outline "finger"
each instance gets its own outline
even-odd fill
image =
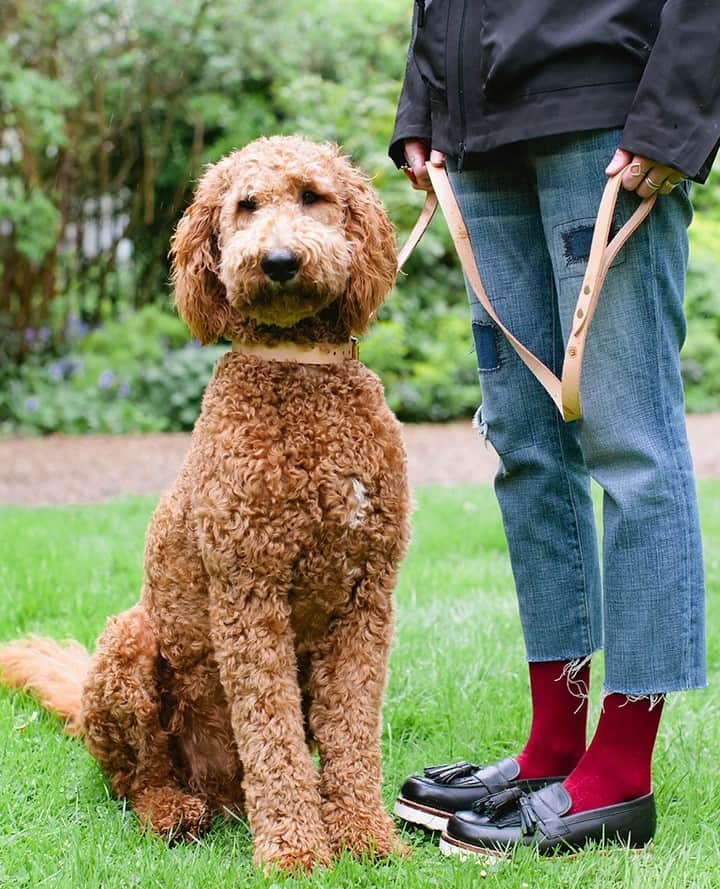
[[[614,175],[631,163],[633,156],[630,152],[620,148],[618,148],[612,158],[605,171],[606,175],[610,176]]]
[[[421,166],[417,166],[412,169],[415,179],[413,185],[416,190],[431,191],[432,189],[432,185],[428,176],[425,163]]]
[[[406,173],[412,184],[414,189],[429,191],[432,187],[426,169],[427,146],[422,142],[412,140],[405,143],[404,149],[408,167]]]
[[[433,189],[427,174],[425,165],[423,163],[422,167],[416,165],[415,169],[408,167],[403,168],[403,171],[410,181],[412,186],[415,190],[428,191]]]
[[[672,170],[659,190],[659,194],[668,194],[679,184],[686,178],[675,170]]]
[[[431,149],[430,162],[435,166],[443,167],[445,164],[446,157],[444,153],[435,149]]]
[[[636,190],[636,194],[642,198],[646,198],[660,191],[664,184],[671,169],[660,165],[653,165],[646,173]]]
[[[417,185],[417,180],[415,174],[412,169],[407,166],[401,168],[403,172],[411,182],[413,185]]]
[[[641,183],[647,173],[654,165],[652,161],[639,155],[635,155],[626,169],[622,178],[622,184],[625,189],[629,191],[635,191]]]

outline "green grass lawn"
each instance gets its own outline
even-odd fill
[[[718,830],[720,707],[716,684],[720,661],[720,482],[700,485],[709,590],[709,657],[711,690],[679,696],[666,709],[657,750],[655,778],[660,824],[653,853],[640,856],[616,849],[599,854],[587,851],[572,859],[538,860],[528,849],[487,874],[477,862],[442,858],[433,840],[420,832],[407,834],[414,848],[411,859],[375,865],[343,857],[332,871],[319,871],[309,879],[265,878],[250,866],[250,838],[245,822],[217,822],[205,840],[173,849],[142,833],[124,804],[113,799],[98,768],[80,743],[62,735],[59,723],[22,694],[0,691],[0,887],[67,887],[71,889],[175,889],[271,886],[364,887],[468,887],[482,885],[533,889],[575,887],[720,887],[720,842]],[[426,764],[464,758],[485,762],[516,751],[526,736],[529,718],[526,670],[509,566],[497,508],[490,487],[430,488],[418,491],[413,543],[397,590],[397,629],[384,715],[384,799],[389,808],[402,777]],[[154,501],[134,498],[99,506],[52,509],[0,508],[0,640],[31,632],[78,639],[91,646],[108,616],[135,602],[141,579],[142,541]],[[595,665],[593,719],[597,717],[601,664]]]

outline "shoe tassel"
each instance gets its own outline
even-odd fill
[[[477,801],[472,804],[472,810],[478,814],[487,815],[490,820],[495,820],[500,817],[508,811],[517,807],[517,803],[521,800],[524,794],[520,787],[513,787],[497,792]]]
[[[424,776],[440,784],[450,784],[455,780],[469,775],[480,768],[478,765],[465,761],[461,761],[456,763],[428,767],[424,768]]]
[[[531,836],[535,834],[537,826],[539,822],[531,800],[527,794],[523,794],[519,800],[519,805],[521,825],[521,831],[524,836]]]

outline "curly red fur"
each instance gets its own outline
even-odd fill
[[[109,776],[116,794],[128,797],[142,823],[172,839],[194,837],[207,828],[212,812],[244,809],[253,832],[255,861],[295,870],[328,863],[338,850],[385,855],[403,850],[380,798],[380,712],[392,626],[392,590],[408,536],[408,491],[400,427],[386,406],[380,381],[357,361],[317,366],[270,361],[234,351],[221,358],[205,394],[188,455],[172,490],[160,501],[147,533],[144,584],[138,605],[109,621],[91,662],[69,664],[62,651],[34,641],[0,650],[7,679],[38,690],[42,700],[82,727],[87,746]],[[392,283],[395,258],[391,227],[367,181],[334,147],[292,137],[259,140],[207,170],[173,240],[177,308],[203,342],[224,335],[256,341],[338,341],[364,328]],[[285,241],[299,257],[298,280],[285,286],[263,278],[262,252]],[[318,746],[321,769],[315,769],[307,742]]]
[[[225,330],[229,315],[229,306],[225,297],[225,289],[217,277],[217,267],[219,260],[218,236],[219,198],[225,187],[222,162],[209,170],[197,189],[194,202],[184,214],[178,225],[171,244],[171,250],[174,261],[172,276],[176,305],[181,316],[192,332],[203,345],[217,340]]]
[[[198,185],[194,199],[178,226],[172,241],[173,277],[177,309],[198,340],[206,344],[222,336],[262,340],[295,339],[295,329],[311,327],[317,332],[309,338],[343,340],[350,333],[363,333],[395,280],[396,256],[393,229],[366,176],[352,165],[333,143],[317,144],[298,136],[262,138],[231,154],[207,170]],[[267,299],[267,282],[260,265],[264,251],[280,243],[293,249],[303,261],[301,271],[295,284],[285,293],[274,290]],[[315,190],[323,199],[311,208],[303,208],[297,199],[304,189]],[[258,202],[257,213],[238,212],[238,202],[250,198]]]
[[[352,169],[344,175],[351,185],[348,193],[346,233],[349,242],[352,246],[351,263],[348,286],[340,306],[340,312],[352,332],[358,334],[364,333],[394,282],[397,272],[397,263],[393,229],[376,195],[365,176],[358,170]]]
[[[0,678],[6,685],[24,689],[30,692],[45,706],[52,710],[65,721],[65,730],[72,735],[78,735],[82,732],[81,709],[82,686],[90,666],[90,657],[86,649],[77,642],[71,641],[62,646],[54,640],[36,636],[0,646]]]

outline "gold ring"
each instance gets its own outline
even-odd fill
[[[656,190],[661,187],[662,183],[656,183],[647,175],[644,180],[645,182],[651,189]]]

